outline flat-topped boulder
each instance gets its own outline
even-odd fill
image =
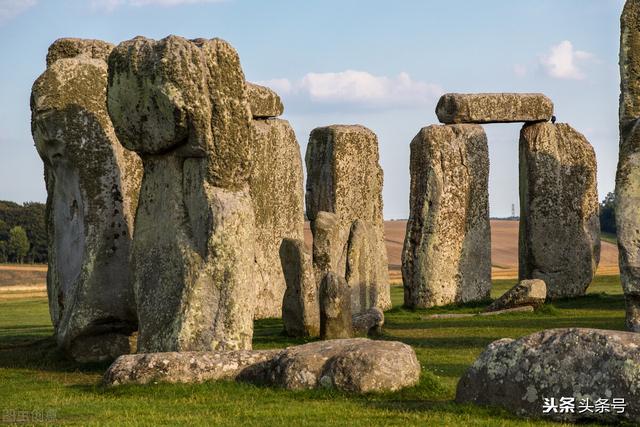
[[[283,114],[284,108],[283,104],[278,94],[270,88],[252,83],[247,82],[247,91],[251,112],[254,119],[259,119],[277,117]]]
[[[458,403],[472,403],[491,406],[499,406],[524,416],[574,422],[592,420],[611,422],[631,421],[640,423],[640,334],[618,331],[578,328],[545,330],[516,340],[504,338],[491,343],[462,377],[458,384],[456,399]],[[573,399],[574,411],[559,410],[560,398]],[[599,413],[595,409],[596,402],[610,410]],[[622,401],[625,406],[621,412],[611,405]]]
[[[153,353],[121,356],[109,367],[102,381],[107,387],[128,384],[145,384],[158,382],[179,383],[195,383],[214,380],[232,380],[279,387],[291,390],[298,390],[318,388],[330,388],[353,393],[360,393],[393,391],[415,385],[419,380],[421,367],[411,346],[395,341],[375,341],[362,338],[314,342],[281,350],[268,350],[256,351],[246,350],[219,352],[183,352]]]
[[[447,124],[470,123],[474,124],[493,123],[528,122],[548,121],[552,118],[554,107],[552,101],[543,94],[535,93],[485,93],[471,94],[449,93],[441,97],[436,108],[436,113],[440,122]]]

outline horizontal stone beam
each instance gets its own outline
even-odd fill
[[[476,124],[491,123],[530,122],[547,121],[552,118],[554,106],[551,100],[543,94],[531,93],[488,93],[470,94],[448,93],[441,97],[436,108],[436,113],[440,122],[446,124],[472,123]]]

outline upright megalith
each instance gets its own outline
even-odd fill
[[[253,115],[251,153],[252,163],[249,184],[256,222],[256,279],[257,294],[255,318],[280,317],[284,292],[287,286],[279,258],[280,245],[285,238],[304,240],[304,198],[302,162],[299,145],[293,130],[288,121],[275,118],[261,118],[282,113],[282,104],[278,96],[268,88],[247,83],[249,99]]]
[[[453,303],[476,301],[488,298],[491,286],[490,227],[488,205],[488,181],[489,163],[487,137],[480,125],[433,125],[423,128],[411,142],[410,172],[411,176],[410,199],[410,213],[402,256],[402,267],[405,306],[422,308]]]
[[[311,133],[306,153],[307,178],[306,193],[306,209],[314,236],[314,262],[317,271],[332,271],[341,276],[350,276],[349,285],[356,295],[364,296],[355,298],[354,313],[375,306],[385,310],[391,306],[388,276],[387,256],[384,238],[382,207],[382,194],[383,174],[379,162],[377,137],[373,132],[362,126],[333,125],[314,129]],[[326,230],[331,236],[318,234],[318,220],[327,221],[320,212],[325,212],[336,216],[323,226],[330,226]],[[315,259],[321,245],[329,255],[329,265],[326,257]],[[354,222],[358,224],[355,232],[351,233]],[[316,279],[322,282],[322,275],[317,275]],[[346,255],[351,245],[351,256]],[[356,263],[350,265],[349,258]]]
[[[353,333],[351,302],[350,289],[344,278],[332,272],[328,272],[324,277],[320,285],[320,337],[324,340],[347,338],[352,337]]]
[[[616,180],[616,219],[621,279],[625,295],[627,311],[626,321],[627,329],[640,333],[640,241],[637,237],[640,233],[640,216],[638,212],[640,208],[640,129],[638,125],[640,117],[640,2],[633,0],[627,0],[621,18],[620,62],[621,89],[619,114],[620,134],[619,159]]]
[[[44,163],[47,197],[46,219],[49,245],[49,266],[47,280],[50,313],[58,344],[73,359],[82,362],[107,360],[130,352],[129,337],[137,328],[136,309],[129,274],[129,261],[134,218],[142,173],[142,165],[137,155],[123,148],[118,141],[107,111],[107,64],[104,59],[113,46],[107,43],[93,40],[61,39],[51,45],[48,56],[48,68],[34,83],[31,96],[32,132],[37,150]]]
[[[520,206],[519,279],[542,279],[546,284],[548,298],[573,297],[583,295],[593,278],[599,261],[600,247],[596,167],[595,152],[584,136],[566,124],[554,124],[548,123],[527,124],[522,128],[520,139]]]
[[[320,320],[318,294],[318,288],[314,277],[311,257],[305,252],[304,240],[290,239],[283,239],[280,249],[280,255],[282,267],[287,284],[282,303],[282,315],[285,331],[288,335],[296,337],[314,337],[319,335],[320,325]]]
[[[133,247],[133,276],[139,322],[138,352],[251,349],[256,292],[255,279],[255,235],[254,212],[248,185],[251,161],[251,119],[244,77],[237,52],[224,40],[187,39],[170,36],[159,41],[138,37],[118,45],[109,57],[108,109],[122,145],[140,154],[145,168],[136,219]]]
[[[450,93],[442,96],[437,104],[436,113],[440,122],[447,124],[473,123],[477,124],[490,123],[531,122],[548,121],[552,118],[554,106],[551,100],[543,94],[533,93],[488,93],[468,94]]]

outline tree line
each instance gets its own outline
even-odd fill
[[[20,204],[8,201],[0,201],[0,262],[35,263],[47,263],[47,238],[45,222],[45,207],[44,203],[30,202]]]

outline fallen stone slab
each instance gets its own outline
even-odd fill
[[[640,334],[626,332],[580,328],[546,330],[518,339],[501,339],[490,344],[463,376],[458,384],[456,402],[461,403],[474,403],[482,405],[499,406],[523,416],[541,418],[549,418],[560,421],[590,421],[619,422],[623,420],[640,423]],[[565,401],[573,404],[574,411],[561,411],[558,407],[561,398],[574,400]],[[597,413],[594,406],[598,403],[607,407],[607,412]],[[622,412],[611,404],[623,401],[625,405]],[[590,405],[591,410],[580,411],[586,407]]]
[[[382,310],[377,307],[373,307],[363,312],[352,316],[352,320],[353,334],[356,336],[373,336],[381,334],[384,323],[384,314]]]
[[[421,368],[413,348],[403,343],[390,341],[375,341],[363,338],[314,342],[281,350],[243,350],[223,352],[185,352],[153,353],[121,356],[112,364],[104,375],[103,382],[107,387],[128,384],[146,384],[158,382],[179,383],[196,383],[212,380],[230,380],[282,387],[291,390],[309,389],[322,387],[357,393],[393,391],[414,385],[418,382]]]
[[[114,386],[128,384],[145,384],[157,382],[176,383],[198,383],[213,380],[233,380],[245,370],[255,369],[261,363],[270,360],[278,354],[281,350],[238,350],[223,352],[173,352],[132,354],[119,357],[108,369],[104,376],[103,383],[108,386]]]
[[[492,311],[488,312],[474,313],[452,313],[436,314],[420,317],[424,320],[437,319],[464,318],[482,316],[490,316],[503,314],[531,312],[535,311],[534,307],[530,306],[523,306],[514,308]]]
[[[551,100],[543,94],[535,93],[485,93],[471,94],[449,93],[441,97],[436,108],[436,113],[440,122],[445,124],[472,123],[476,124],[489,123],[528,122],[548,121],[552,118],[554,106]]]
[[[349,392],[360,393],[397,390],[414,385],[418,382],[421,369],[413,348],[403,343],[390,341],[375,341],[362,338],[355,338],[315,342],[287,349],[274,358],[267,372],[266,383],[292,390],[312,389],[321,387],[332,388]]]
[[[525,306],[529,306],[537,308],[544,304],[546,297],[546,285],[544,281],[539,279],[534,279],[530,280],[523,280],[503,294],[500,298],[496,299],[485,311],[491,312]]]
[[[277,117],[283,114],[284,108],[282,101],[276,92],[267,87],[247,82],[247,91],[251,112],[254,119],[259,119]]]

